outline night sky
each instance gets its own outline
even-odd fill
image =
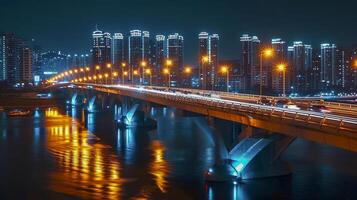
[[[353,0],[224,0],[183,0],[179,1],[165,0],[131,0],[127,1],[115,0],[60,0],[56,1],[46,0],[0,0],[0,31],[14,32],[28,39],[35,38],[44,50],[59,50],[70,53],[85,53],[90,49],[91,41],[91,33],[95,28],[96,23],[102,31],[127,33],[132,29],[149,30],[152,36],[156,34],[167,34],[177,32],[183,35],[185,39],[185,63],[195,63],[196,59],[198,46],[197,35],[200,31],[206,31],[212,33],[219,33],[221,37],[221,57],[226,59],[239,58],[239,36],[244,33],[257,35],[265,41],[269,41],[271,37],[280,37],[287,41],[300,40],[311,44],[317,49],[320,42],[330,42],[345,46],[357,43],[357,2]]]

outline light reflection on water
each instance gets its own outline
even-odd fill
[[[235,185],[231,183],[206,183],[203,178],[203,171],[214,163],[215,147],[208,136],[207,131],[200,128],[192,117],[182,117],[172,109],[151,109],[158,122],[156,130],[128,129],[121,129],[116,126],[113,119],[113,114],[108,111],[89,113],[80,108],[68,107],[67,110],[51,109],[35,112],[33,117],[21,118],[8,118],[4,113],[0,113],[0,199],[30,199],[44,199],[71,199],[75,198],[86,199],[292,199],[356,199],[357,195],[355,188],[357,177],[356,171],[357,161],[353,153],[302,140],[295,141],[283,155],[283,159],[293,164],[295,168],[292,176],[251,181]]]
[[[47,148],[58,164],[57,170],[50,175],[50,182],[48,187],[53,191],[72,196],[77,196],[82,198],[115,199],[120,198],[122,189],[123,180],[120,176],[120,168],[121,164],[110,146],[99,143],[99,139],[94,135],[89,133],[81,124],[67,116],[59,114],[58,110],[54,109],[50,109],[45,111],[46,121],[46,127],[48,132],[47,143]]]

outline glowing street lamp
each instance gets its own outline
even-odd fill
[[[201,82],[202,89],[206,89],[207,85],[207,70],[208,66],[207,65],[209,62],[209,57],[207,56],[202,56],[201,61],[202,65],[201,63],[202,70],[201,68],[202,78],[202,84]]]
[[[262,79],[263,73],[263,57],[264,57],[268,58],[273,56],[273,51],[274,53],[273,49],[269,48],[265,48],[267,49],[263,49],[260,53],[260,70],[259,74],[260,78],[259,77],[260,81],[260,94],[261,96],[263,91],[262,87],[263,83],[263,77]]]
[[[168,87],[170,90],[171,81],[171,77],[170,70],[167,68],[166,67],[163,71],[163,73],[168,75]]]
[[[108,76],[109,77],[108,73],[106,73],[104,74],[105,80],[105,84],[108,84],[107,81]]]
[[[172,66],[173,62],[172,64],[172,60],[168,59],[166,61],[166,66],[168,67]]]
[[[123,71],[122,74],[122,84],[125,84],[125,76],[128,76],[128,72],[127,71]]]
[[[286,65],[284,64],[279,64],[277,67],[278,71],[281,71],[283,74],[283,95],[285,98],[286,94],[286,79],[285,81],[286,77]]]
[[[145,68],[147,65],[148,64],[144,61],[141,62],[142,70],[142,78],[141,83],[144,84],[145,69]]]
[[[229,68],[226,66],[222,66],[221,68],[221,72],[226,74],[226,89],[228,93],[229,91]]]
[[[151,69],[147,69],[146,68],[145,73],[149,75],[149,80],[150,78],[149,83],[150,87],[152,84],[152,74]]]
[[[183,72],[186,74],[187,74],[188,77],[187,78],[188,84],[187,82],[189,88],[191,85],[191,76],[190,76],[192,73],[192,68],[188,66],[185,67]]]

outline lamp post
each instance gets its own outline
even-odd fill
[[[96,65],[95,68],[95,75],[98,75],[98,71],[100,70],[100,66],[98,65]],[[96,81],[95,82],[96,84]]]
[[[152,86],[152,74],[151,69],[147,68],[145,71],[145,73],[149,75],[149,85]]]
[[[140,82],[140,84],[141,82],[143,86],[145,84],[144,77],[145,72],[146,62],[144,61],[141,62],[142,70],[142,78]]]
[[[109,77],[108,73],[106,73],[104,74],[105,78],[105,84],[107,85],[108,84],[107,81],[108,75]]]
[[[112,74],[112,64],[111,63],[107,63],[107,68],[110,69],[110,74]],[[110,78],[110,82],[112,85],[112,78]]]
[[[168,75],[168,89],[170,89],[171,81],[171,77],[170,70],[167,68],[165,68],[163,72],[165,72],[163,73]]]
[[[209,57],[207,56],[203,56],[201,60],[202,64],[202,89],[206,89],[207,85],[207,67],[206,65],[209,61]]]
[[[122,84],[125,84],[125,76],[128,76],[128,72],[126,71],[122,71]]]
[[[114,78],[118,77],[118,73],[114,71],[112,74],[112,78],[116,79]]]
[[[225,73],[226,75],[226,89],[228,93],[229,91],[229,68],[226,66],[222,66],[221,69],[222,73]]]
[[[285,98],[286,94],[286,65],[284,64],[279,64],[277,67],[279,71],[281,71],[283,74],[283,95]]]
[[[185,66],[184,73],[187,74],[188,78],[188,87],[192,86],[191,85],[191,81],[190,78],[191,80],[190,76],[192,72],[192,68],[188,66],[186,68]]]
[[[260,92],[259,91],[260,97],[262,95],[263,91],[263,86],[262,88],[263,82],[263,59],[264,55],[266,57],[271,57],[273,54],[273,50],[271,49],[264,49],[264,50],[260,52],[260,70],[259,74],[260,74],[259,76],[260,82],[259,86]]]
[[[124,78],[125,80],[125,75],[124,74],[125,70],[124,70],[126,66],[126,63],[124,62],[121,63],[122,71],[121,69],[122,75],[122,83],[123,85],[125,81]]]
[[[169,89],[171,85],[171,80],[170,67],[171,67],[173,63],[172,64],[172,60],[168,59],[166,61],[166,67],[168,67],[164,69],[164,73],[169,75],[168,82],[169,80],[168,85]]]
[[[134,77],[134,74],[136,76],[140,76],[139,72],[137,71],[139,70],[133,70],[132,77]],[[134,83],[133,81],[131,82]],[[133,78],[131,79],[133,80]]]

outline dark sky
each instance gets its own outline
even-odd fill
[[[97,24],[102,31],[121,32],[128,34],[129,29],[141,29],[150,31],[151,35],[158,34],[167,34],[177,32],[183,35],[185,39],[185,62],[192,63],[196,61],[197,51],[197,34],[201,31],[219,33],[221,37],[221,58],[239,58],[239,36],[244,33],[256,34],[265,41],[269,41],[271,37],[281,37],[290,43],[294,40],[302,40],[307,43],[311,43],[317,49],[320,42],[333,42],[339,45],[348,45],[352,43],[357,43],[357,2],[353,0],[208,0],[204,1],[200,0],[131,0],[127,1],[117,0],[59,0],[55,1],[49,0],[0,0],[0,31],[15,32],[27,38],[35,38],[44,49],[59,50],[70,53],[83,53],[89,50],[91,42],[91,33]]]

